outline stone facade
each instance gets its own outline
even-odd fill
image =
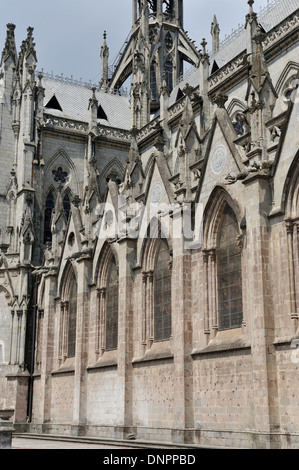
[[[0,159],[3,168],[0,181],[0,409],[14,409],[14,426],[18,430],[42,433],[95,436],[248,448],[299,448],[298,358],[295,351],[299,343],[299,152],[298,64],[299,0],[272,1],[258,16],[254,11],[254,0],[250,0],[244,28],[222,43],[218,42],[220,28],[215,15],[212,25],[213,52],[209,56],[204,38],[199,51],[183,29],[183,0],[133,1],[132,34],[112,75],[108,67],[109,50],[105,33],[102,51],[102,78],[99,85],[89,89],[82,83],[36,72],[37,58],[31,27],[18,55],[16,49],[13,24],[7,25],[7,38],[1,61]],[[120,90],[129,75],[133,76],[130,101]],[[183,60],[193,63],[194,71],[181,78]]]

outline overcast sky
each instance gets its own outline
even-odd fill
[[[5,39],[7,23],[15,23],[16,29],[17,50],[19,51],[22,40],[26,38],[28,25],[34,27],[34,35],[38,60],[38,69],[63,75],[97,83],[100,78],[100,52],[104,30],[107,30],[107,39],[110,50],[110,64],[115,59],[129,32],[132,24],[132,0],[4,0],[0,0],[1,13],[0,34],[0,49],[3,50]],[[207,39],[209,49],[211,45],[210,29],[213,17],[216,13],[221,29],[221,40],[240,24],[244,24],[249,8],[246,0],[184,0],[184,28],[199,47],[203,37]],[[260,8],[267,5],[267,0],[256,0],[254,6],[255,11],[259,14]]]

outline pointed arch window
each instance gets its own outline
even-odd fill
[[[45,204],[44,219],[44,244],[45,244],[52,241],[51,224],[51,222],[52,212],[55,206],[55,202],[54,197],[52,191],[50,191],[47,196]]]
[[[242,291],[242,277],[241,254],[241,250],[237,242],[239,234],[239,230],[237,220],[235,215],[231,208],[227,205],[222,216],[218,237],[217,261],[218,277],[218,298],[219,320],[219,329],[222,330],[241,327],[243,316]]]
[[[172,92],[173,88],[173,65],[171,61],[171,60],[168,59],[165,63],[165,67],[166,81],[170,93]]]
[[[76,337],[77,303],[77,284],[74,272],[70,280],[69,291],[68,316],[68,324],[67,328],[68,332],[67,349],[67,357],[70,358],[75,356],[76,342]]]
[[[107,280],[106,303],[106,350],[108,351],[117,349],[118,339],[118,276],[118,272],[115,258],[113,255],[110,265]]]
[[[104,255],[101,271],[101,277],[100,284],[102,287],[97,288],[98,300],[98,305],[96,317],[96,355],[101,356],[107,351],[113,351],[118,349],[118,334],[119,300],[119,278],[117,261],[110,248],[106,248],[106,252]]]
[[[71,263],[69,263],[66,275],[66,280],[64,285],[61,304],[60,303],[59,334],[59,339],[58,350],[59,362],[63,363],[66,359],[75,357],[76,349],[76,339],[77,317],[77,282],[76,275]]]
[[[155,266],[154,277],[154,341],[164,341],[170,339],[171,333],[171,262],[169,250],[166,240],[161,240]]]
[[[152,101],[158,101],[157,82],[157,65],[154,61],[151,65],[150,70],[150,79],[151,93],[151,97]]]
[[[68,220],[70,215],[71,209],[71,205],[70,198],[68,194],[65,194],[64,198],[63,199],[63,207],[67,220]]]

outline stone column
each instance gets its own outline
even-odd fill
[[[57,286],[57,272],[53,270],[44,275],[44,297],[47,301],[44,306],[42,328],[40,331],[41,339],[41,349],[40,353],[41,361],[40,369],[41,375],[40,379],[41,383],[40,389],[41,391],[41,396],[36,398],[33,394],[33,422],[34,420],[34,412],[35,400],[41,400],[42,418],[42,424],[47,423],[51,421],[51,390],[52,378],[51,373],[54,368],[59,366],[59,359],[62,358],[62,344],[61,339],[62,335],[61,328],[59,326],[55,332],[55,309],[61,309],[60,313],[63,317],[63,308],[65,307],[58,303],[59,299],[56,300]],[[37,408],[39,405],[37,402]]]
[[[25,340],[26,332],[27,314],[27,310],[24,310],[21,315],[20,318],[20,339],[19,358],[19,363],[22,367],[22,369],[24,369],[25,349]]]
[[[273,350],[273,343],[275,336],[274,311],[273,313],[269,258],[270,242],[267,214],[271,211],[271,197],[269,185],[267,179],[260,175],[253,175],[250,179],[244,180],[246,207],[247,253],[248,279],[247,286],[250,294],[248,300],[248,310],[250,314],[248,320],[250,324],[251,340],[252,374],[253,410],[255,422],[256,439],[255,446],[262,448],[272,448],[275,444],[270,436],[271,432],[279,431],[280,427],[276,356]],[[259,441],[259,437],[264,433],[268,442],[263,439]]]
[[[132,27],[134,28],[138,18],[137,5],[137,0],[132,0]]]
[[[216,250],[214,249],[209,251],[209,257],[210,266],[211,280],[210,290],[211,294],[211,313],[212,329],[215,337],[218,329],[218,323],[217,300],[218,297],[217,292],[217,277],[216,254]]]
[[[143,353],[145,353],[147,344],[147,273],[143,271],[142,276],[142,339]]]
[[[296,288],[295,281],[294,258],[294,236],[293,238],[294,230],[294,222],[291,220],[286,220],[287,241],[288,259],[289,282],[290,302],[290,312],[292,320],[298,320],[298,317],[296,303]],[[297,321],[295,327],[295,332],[297,328]]]
[[[14,365],[16,361],[15,353],[16,349],[16,336],[15,325],[17,321],[16,317],[18,317],[13,309],[11,312],[11,332],[10,351],[10,358],[9,363],[12,365]]]
[[[191,256],[190,252],[185,250],[183,232],[180,238],[173,238],[173,245],[172,282],[172,349],[174,356],[174,387],[175,393],[174,397],[173,428],[173,442],[180,443],[192,442],[193,436],[194,421],[193,404],[193,378],[192,371],[193,367],[191,354],[192,350],[192,324],[191,307],[192,303],[191,284]],[[183,215],[180,211],[174,214],[174,218],[183,217]],[[180,227],[183,227],[183,219]]]
[[[157,19],[160,21],[162,21],[163,17],[163,7],[162,0],[157,0]]]
[[[153,271],[151,271],[147,274],[148,278],[148,323],[149,327],[148,336],[148,349],[150,349],[153,343],[154,339],[154,302],[153,295],[154,297],[153,287],[153,282],[154,278],[153,275]]]
[[[132,280],[131,265],[133,265],[136,240],[123,239],[118,242],[119,248],[118,252],[119,258],[119,318],[118,323],[119,327],[118,336],[118,371],[120,392],[119,397],[122,407],[122,414],[119,425],[122,429],[123,438],[132,432],[133,418],[133,411],[132,407],[133,399],[133,369],[132,365],[133,353],[133,321],[132,300],[133,282]]]
[[[203,251],[203,264],[204,286],[204,331],[206,335],[210,335],[210,328],[209,307],[209,298],[208,291],[209,287],[208,268],[208,264],[209,258],[208,253],[207,251]]]
[[[83,256],[77,260],[78,269],[77,278],[77,310],[76,333],[75,373],[74,382],[74,394],[73,417],[72,435],[80,435],[80,426],[85,425],[86,421],[87,395],[87,370],[86,370],[88,358],[88,334],[89,312],[89,281],[91,278],[91,262],[89,254],[88,256]]]

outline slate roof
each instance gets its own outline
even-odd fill
[[[259,17],[259,21],[267,33],[299,8],[299,0],[281,0],[274,3],[274,6],[267,12]],[[246,45],[246,30],[242,28],[240,34],[236,37],[234,37],[211,58],[211,66],[215,59],[219,67],[221,67],[238,55],[244,50],[244,45]]]
[[[48,78],[44,78],[41,83],[45,89],[44,107],[47,105],[54,95],[58,101],[63,111],[60,111],[55,109],[45,108],[45,112],[53,116],[89,123],[89,101],[92,96],[92,91],[87,87],[79,86],[55,79]],[[96,91],[96,96],[99,103],[107,116],[108,121],[102,119],[98,121],[101,125],[106,126],[129,130],[131,117],[130,106],[129,100],[126,97],[107,93],[103,91]]]
[[[268,32],[281,23],[286,18],[296,11],[299,7],[299,0],[276,0],[269,4],[267,8],[263,10],[261,15],[258,14],[258,18],[261,25],[262,25],[266,32]],[[215,55],[211,55],[210,60],[210,67],[212,68],[215,60],[219,68],[223,67],[224,65],[244,51],[246,47],[246,33],[245,26],[240,28],[238,34],[225,41],[220,46],[220,50]],[[170,97],[170,106],[175,103],[179,88],[183,90],[187,82],[188,84],[194,87],[198,86],[199,84],[198,70],[196,69],[181,81],[174,89]]]

